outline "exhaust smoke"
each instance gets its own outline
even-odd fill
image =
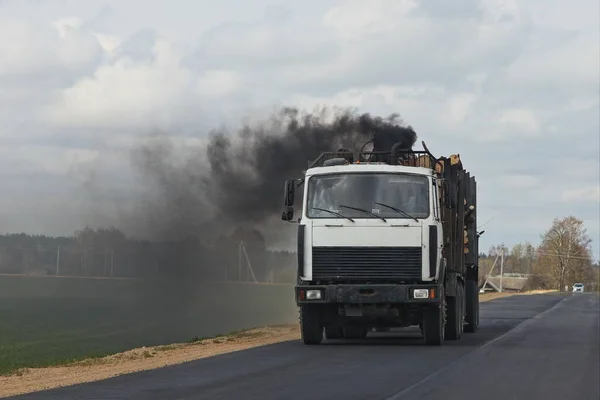
[[[325,107],[312,113],[302,112],[295,108],[286,108],[276,111],[265,120],[254,125],[244,124],[235,134],[223,129],[210,132],[207,145],[195,149],[176,166],[170,163],[171,158],[182,160],[181,154],[174,154],[167,137],[136,150],[133,164],[146,180],[157,189],[158,197],[152,207],[145,209],[145,214],[153,221],[160,215],[160,222],[149,228],[163,239],[175,240],[193,236],[205,242],[219,235],[229,235],[233,229],[240,227],[252,232],[251,236],[264,234],[264,225],[280,215],[282,186],[285,179],[301,176],[303,169],[323,151],[333,151],[342,148],[359,151],[367,141],[372,141],[373,151],[390,151],[395,144],[404,149],[411,149],[418,137],[413,128],[404,124],[397,113],[385,118],[373,116],[367,113],[359,114],[347,109],[331,110]]]

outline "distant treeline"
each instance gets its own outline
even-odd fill
[[[38,235],[16,234],[0,235],[0,273],[83,276],[174,279],[201,280],[216,280],[272,282],[294,282],[296,274],[296,253],[267,250],[261,233],[251,230],[239,230],[230,236],[219,238],[209,245],[201,243],[193,237],[172,242],[157,242],[137,240],[128,237],[117,229],[94,229],[86,228],[69,237],[53,237]],[[500,272],[500,263],[491,271],[496,255],[504,254],[503,273],[530,276],[526,289],[562,289],[576,282],[585,283],[590,289],[597,290],[600,283],[600,267],[597,260],[593,260],[588,237],[582,221],[574,217],[553,220],[550,229],[542,235],[542,241],[536,248],[530,243],[516,244],[510,249],[503,245],[492,246],[487,253],[479,253],[479,273],[481,285],[489,274],[497,276]]]
[[[35,274],[77,276],[178,279],[227,280],[290,282],[294,280],[296,255],[288,252],[279,252],[266,249],[263,242],[250,237],[245,241],[229,238],[222,238],[209,245],[203,245],[193,238],[168,242],[157,242],[131,239],[117,229],[101,229],[95,230],[87,228],[67,237],[53,237],[41,235],[15,234],[0,235],[0,273],[11,274]]]

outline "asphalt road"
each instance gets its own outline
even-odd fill
[[[20,396],[12,399],[32,400],[99,399],[172,400],[205,399],[258,400],[281,399],[287,400],[348,399],[441,399],[446,400],[483,398],[487,400],[538,399],[548,400],[561,399],[596,400],[600,399],[599,297],[591,294],[572,295],[538,295],[507,297],[482,304],[481,327],[476,334],[465,334],[462,339],[437,348],[422,346],[418,332],[406,330],[395,335],[377,334],[362,341],[326,341],[322,346],[305,346],[299,341],[283,343],[164,368],[117,377],[108,380]]]

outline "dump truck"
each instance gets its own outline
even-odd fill
[[[369,332],[419,326],[425,344],[439,346],[446,340],[459,340],[464,332],[475,332],[479,324],[478,269],[477,197],[475,178],[464,168],[459,154],[435,158],[424,143],[422,152],[394,147],[389,151],[353,151],[343,150],[323,153],[311,163],[301,178],[289,179],[285,182],[283,220],[297,224],[297,283],[294,288],[295,300],[299,309],[302,341],[308,345],[318,345],[325,339],[364,339]],[[296,195],[301,201],[301,215],[294,220]]]

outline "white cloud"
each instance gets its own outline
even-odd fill
[[[178,117],[178,107],[184,99],[193,82],[193,78],[189,71],[180,68],[178,64],[179,55],[171,48],[169,43],[158,41],[153,49],[155,60],[150,63],[139,63],[127,58],[119,60],[113,64],[99,67],[92,77],[83,78],[73,86],[62,90],[61,101],[54,104],[47,110],[47,116],[51,123],[62,125],[73,125],[86,127],[95,126],[104,126],[116,128],[136,128],[173,120]]]
[[[0,71],[0,76],[8,76],[12,75],[27,76],[47,75],[64,73],[73,74],[83,73],[100,62],[101,49],[93,35],[74,28],[65,21],[57,22],[55,27],[51,21],[44,25],[37,25],[24,21],[6,19],[0,18]]]
[[[215,96],[234,95],[237,90],[239,90],[244,83],[244,79],[243,75],[235,71],[225,70],[212,70],[207,72],[198,80],[197,89],[200,96]]]
[[[237,123],[243,115],[262,115],[275,104],[312,108],[318,104],[356,107],[361,111],[382,115],[399,112],[436,154],[459,153],[480,183],[482,221],[496,217],[487,227],[484,243],[528,239],[535,242],[554,217],[572,214],[583,218],[598,247],[600,241],[598,203],[600,128],[600,44],[597,0],[549,1],[525,0],[441,0],[305,1],[302,6],[290,1],[269,8],[270,0],[248,3],[226,0],[217,8],[213,2],[184,0],[180,8],[152,1],[88,0],[84,2],[10,3],[0,11],[0,150],[3,186],[14,194],[13,202],[41,213],[32,199],[43,193],[57,199],[45,222],[39,215],[26,221],[11,217],[7,230],[76,229],[82,218],[58,218],[74,211],[66,194],[95,169],[101,169],[120,191],[129,167],[129,149],[139,145],[142,136],[154,132],[171,132],[181,149],[202,145],[205,132],[224,123]],[[523,233],[514,233],[514,224],[521,220]],[[24,177],[34,184],[22,185]]]
[[[532,111],[521,109],[510,109],[508,110],[504,110],[501,114],[498,121],[501,125],[501,128],[504,132],[509,131],[514,131],[516,135],[538,136],[540,132],[540,124]]]
[[[586,203],[600,203],[600,185],[594,185],[596,186],[581,187],[577,187],[567,190],[563,191],[562,195],[562,199],[569,202]]]
[[[588,86],[590,91],[596,90],[600,81],[600,48],[598,44],[598,29],[590,32],[584,32],[565,42],[561,42],[556,46],[545,46],[540,49],[533,49],[522,56],[511,65],[507,72],[507,80],[510,84],[533,88],[541,88],[551,83],[552,86],[561,86],[564,81],[569,81],[572,87],[562,87],[561,89],[572,93]]]
[[[441,117],[443,121],[449,124],[460,124],[468,117],[472,110],[474,104],[477,99],[477,95],[473,93],[457,93],[450,98],[447,102],[446,108],[443,112]]]
[[[330,9],[323,17],[322,21],[326,27],[333,28],[338,36],[345,39],[356,39],[360,40],[366,35],[375,35],[394,31],[398,26],[398,18],[406,18],[410,12],[417,8],[416,2],[411,0],[373,0],[368,3],[358,0],[351,0],[343,3]]]
[[[94,33],[94,35],[98,41],[103,50],[111,56],[115,56],[115,50],[122,44],[122,39],[117,36],[110,35],[101,33]]]
[[[510,175],[505,175],[501,177],[501,181],[506,188],[513,189],[534,189],[539,186],[541,182],[540,178],[532,175],[524,174],[514,174]]]

